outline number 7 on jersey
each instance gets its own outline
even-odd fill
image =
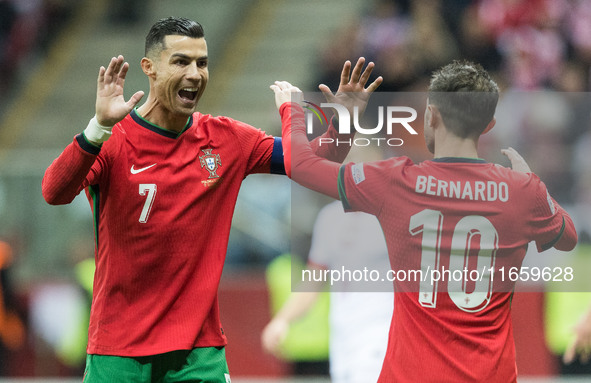
[[[146,223],[149,217],[150,212],[156,195],[157,188],[156,184],[139,184],[139,194],[142,196],[147,196],[142,210],[139,219],[139,223]]]

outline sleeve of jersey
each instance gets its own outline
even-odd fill
[[[406,162],[406,158],[393,158],[381,161],[362,163],[349,163],[341,166],[339,171],[338,182],[338,190],[341,202],[345,211],[360,211],[376,215],[381,211],[384,202],[385,196],[392,194],[394,185],[392,181],[396,172]]]
[[[68,204],[87,186],[97,182],[101,166],[101,161],[96,160],[101,149],[87,142],[83,135],[79,134],[74,139],[54,161],[48,168],[45,173],[42,182],[42,193],[44,198],[48,203],[53,205]]]
[[[233,119],[229,119],[232,126],[232,130],[236,135],[239,144],[247,162],[246,167],[246,175],[256,173],[286,174],[283,162],[283,152],[281,146],[281,139],[273,137],[258,129],[250,125]]]
[[[536,183],[535,200],[531,222],[532,236],[536,243],[537,248],[540,252],[554,247],[559,250],[568,251],[572,250],[575,246],[577,242],[577,234],[572,220],[568,213],[550,196],[544,184],[536,175],[532,174],[531,182]]]
[[[337,183],[339,164],[317,156],[308,140],[304,120],[304,113],[302,108],[298,104],[290,103],[286,103],[281,106],[280,111],[282,123],[282,142],[284,157],[284,161],[287,174],[290,178],[305,187],[322,193],[336,199],[339,198]]]
[[[326,132],[322,135],[313,139],[310,143],[311,150],[317,156],[324,158],[333,162],[342,163],[347,156],[351,148],[351,145],[332,145],[328,143],[341,142],[349,142],[355,134],[339,134],[334,125],[335,118],[333,117]],[[286,174],[291,178],[291,143],[292,123],[304,123],[303,109],[297,104],[289,103],[284,103],[281,107],[279,111],[282,118],[282,129],[283,151]]]

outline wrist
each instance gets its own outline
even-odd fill
[[[100,124],[96,118],[96,114],[89,122],[87,127],[83,133],[84,137],[91,143],[95,145],[100,146],[104,142],[111,136],[112,132],[112,126],[105,126]]]

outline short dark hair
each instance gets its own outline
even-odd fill
[[[199,23],[189,19],[180,17],[171,17],[173,16],[158,20],[151,28],[146,37],[145,44],[145,55],[147,56],[156,48],[160,50],[164,49],[164,38],[169,35],[179,35],[194,38],[203,38],[204,34],[203,27]]]
[[[464,138],[474,138],[480,136],[494,116],[495,111],[499,96],[498,86],[488,73],[481,65],[468,61],[455,61],[434,72],[431,78],[429,89],[429,103],[435,105],[439,110],[446,128],[458,136]]]

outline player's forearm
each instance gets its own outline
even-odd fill
[[[318,298],[319,292],[315,291],[309,292],[295,292],[291,294],[289,298],[273,319],[276,320],[281,320],[290,323],[304,316],[314,305]]]
[[[339,199],[337,182],[339,169],[339,164],[319,157],[315,154],[306,135],[305,128],[303,111],[299,105],[290,103],[281,107],[280,111],[282,119],[282,142],[284,153],[284,160],[287,174],[295,181],[308,188],[327,195],[335,199]]]
[[[326,132],[321,136],[314,139],[310,142],[313,152],[318,156],[334,162],[341,163],[345,160],[352,146],[343,144],[351,141],[350,140],[354,139],[355,132],[348,134],[340,134],[334,125],[336,118],[334,117],[330,120],[330,124]],[[344,143],[339,146],[338,143]]]
[[[58,158],[49,166],[44,175],[42,182],[42,193],[44,198],[49,204],[56,205],[70,203],[83,188],[83,184],[87,175],[97,156],[82,149],[76,140],[68,145]],[[80,139],[79,135],[76,139]]]

